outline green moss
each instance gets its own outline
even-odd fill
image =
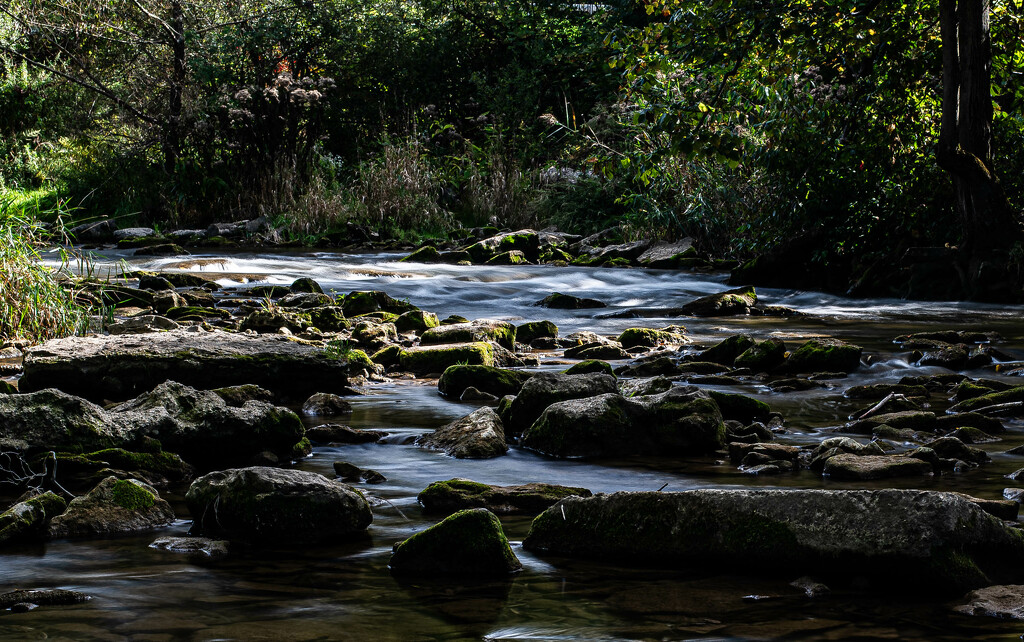
[[[529,261],[523,252],[519,251],[511,251],[500,253],[492,257],[485,262],[486,265],[520,265],[529,264]]]
[[[402,314],[394,319],[395,326],[399,332],[420,332],[437,327],[441,324],[436,314],[419,310],[414,310]]]
[[[482,365],[464,365],[458,364],[446,368],[438,382],[438,389],[441,394],[448,397],[457,398],[470,386],[482,391],[501,397],[518,393],[521,388],[531,375],[523,372]]]
[[[986,394],[962,401],[952,409],[956,412],[964,412],[971,411],[993,405],[1020,401],[1024,401],[1024,385],[1004,391]]]
[[[342,306],[322,306],[308,310],[309,322],[314,326],[324,332],[338,332],[350,328],[351,324],[345,317]]]
[[[744,395],[724,393],[710,390],[709,394],[718,406],[724,418],[736,420],[748,424],[756,420],[766,420],[771,412],[770,406],[764,402]]]
[[[114,503],[123,508],[130,511],[138,511],[150,508],[155,505],[156,499],[154,495],[137,484],[124,480],[116,480],[111,489],[111,497]]]
[[[942,585],[955,587],[954,590],[959,592],[991,584],[989,578],[978,566],[974,559],[966,554],[944,546],[933,551],[929,559],[928,567],[933,580]]]
[[[427,345],[465,343],[491,340],[510,350],[515,350],[516,334],[516,329],[513,324],[505,322],[490,322],[486,323],[451,326],[440,326],[424,331],[421,337],[421,345]]]
[[[632,264],[630,260],[624,257],[616,257],[607,260],[601,263],[601,267],[608,268],[620,268],[631,267]]]
[[[605,373],[614,376],[614,371],[611,365],[606,361],[594,359],[586,359],[568,368],[564,373],[572,375],[592,373]]]
[[[419,373],[443,373],[449,366],[462,364],[467,365],[479,365],[494,366],[494,349],[489,343],[477,342],[468,344],[433,346],[424,346],[414,349],[403,349],[399,354],[399,363],[402,368]]]
[[[383,311],[398,314],[417,309],[414,305],[407,302],[394,299],[382,291],[353,291],[344,297],[342,304],[345,315],[350,317],[372,312]]]
[[[647,328],[628,328],[621,333],[617,339],[624,349],[638,346],[653,347],[662,344],[674,344],[681,343],[685,340],[681,333]]]
[[[371,358],[373,362],[388,367],[399,364],[403,348],[399,345],[394,344],[385,347],[373,354]]]
[[[80,457],[90,462],[103,463],[116,468],[129,471],[146,471],[156,473],[169,478],[181,478],[188,467],[177,454],[165,452],[151,453],[138,453],[119,448],[112,448],[86,454]]]
[[[397,546],[389,564],[394,573],[433,574],[437,573],[458,575],[501,576],[520,569],[521,565],[512,550],[497,517],[485,509],[473,509],[456,512],[438,524],[414,535]]]
[[[289,459],[300,459],[312,454],[312,446],[308,438],[304,437],[293,446]]]
[[[739,368],[748,368],[756,372],[766,372],[782,364],[785,360],[785,344],[780,340],[774,338],[756,343],[735,358],[734,365]]]
[[[557,326],[549,320],[524,323],[516,328],[516,335],[517,341],[527,344],[538,338],[557,338],[559,331]]]

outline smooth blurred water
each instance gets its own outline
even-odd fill
[[[264,640],[393,640],[904,639],[908,640],[1019,639],[1024,624],[951,615],[945,603],[919,597],[843,592],[812,602],[787,584],[796,577],[739,577],[534,557],[517,545],[529,529],[528,518],[502,520],[525,569],[507,582],[398,581],[386,570],[392,544],[437,521],[422,512],[415,495],[433,481],[459,477],[505,485],[538,481],[586,487],[596,492],[742,486],[851,488],[891,486],[957,490],[995,499],[1010,482],[1002,476],[1024,465],[1024,458],[1003,452],[1024,442],[1024,426],[1013,419],[1003,442],[985,445],[994,460],[978,469],[942,477],[857,484],[823,480],[808,471],[765,479],[742,474],[731,463],[710,458],[626,458],[597,462],[555,460],[514,448],[504,457],[486,461],[458,460],[408,444],[409,439],[471,412],[477,406],[441,398],[433,381],[415,380],[372,385],[367,395],[351,398],[355,412],[344,423],[391,433],[385,443],[319,448],[298,466],[333,477],[333,462],[343,460],[387,475],[385,484],[358,486],[374,503],[374,521],[365,540],[300,549],[243,552],[224,561],[203,563],[147,547],[157,536],[187,532],[186,519],[159,533],[120,539],[54,543],[7,552],[0,560],[0,577],[7,588],[61,587],[85,591],[95,598],[82,606],[41,608],[27,614],[0,613],[0,639]],[[605,314],[631,308],[672,307],[726,288],[724,274],[587,268],[446,266],[399,263],[397,255],[318,253],[259,254],[229,253],[137,260],[127,250],[98,257],[91,269],[101,276],[123,259],[133,268],[214,274],[233,296],[256,284],[287,284],[305,275],[337,293],[378,288],[438,314],[521,321],[551,319],[564,335],[580,329],[613,335],[630,326],[659,327],[675,322],[687,327],[695,345],[707,345],[736,332],[779,337],[794,345],[810,336],[837,336],[862,345],[871,363],[849,377],[807,392],[776,394],[757,381],[719,389],[756,395],[786,416],[788,432],[779,440],[799,445],[818,442],[865,404],[842,397],[846,387],[944,370],[912,366],[891,339],[907,332],[950,327],[997,330],[1007,339],[998,346],[1015,358],[1024,357],[1024,325],[1019,307],[889,300],[850,300],[819,293],[759,288],[763,303],[793,307],[808,315],[796,318],[638,319],[601,318]],[[559,312],[532,304],[554,291],[606,301],[607,309]],[[540,353],[543,368],[563,367],[556,355]],[[949,401],[932,396],[932,410],[943,412]],[[186,518],[180,496],[170,496],[178,512]],[[988,369],[970,375],[1004,377]],[[772,599],[744,601],[752,593]]]

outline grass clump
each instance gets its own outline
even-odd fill
[[[84,328],[88,318],[87,310],[75,302],[74,293],[62,285],[61,278],[70,257],[65,253],[60,254],[62,266],[56,270],[43,265],[39,251],[48,234],[35,216],[31,214],[25,201],[9,194],[0,197],[0,342],[21,339],[36,342],[76,334]]]

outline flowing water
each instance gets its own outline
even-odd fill
[[[1024,624],[953,615],[945,602],[914,595],[891,596],[841,590],[812,601],[787,584],[796,577],[738,577],[535,557],[518,546],[530,527],[528,518],[502,520],[525,570],[506,581],[397,580],[386,569],[392,544],[437,521],[421,512],[415,495],[431,482],[459,476],[502,486],[537,481],[587,487],[595,492],[741,486],[843,488],[894,486],[958,491],[999,499],[1008,473],[1024,465],[1024,458],[1003,452],[1024,442],[1024,425],[1011,419],[1004,441],[983,446],[994,460],[975,470],[932,478],[858,484],[823,480],[809,471],[764,478],[741,474],[731,462],[706,458],[638,458],[599,462],[554,460],[513,448],[507,457],[483,461],[457,460],[407,444],[406,440],[471,412],[476,406],[440,398],[433,380],[372,384],[367,395],[350,399],[355,411],[345,424],[390,432],[387,443],[317,448],[299,467],[333,477],[333,461],[343,460],[387,475],[386,483],[359,486],[375,503],[373,524],[364,540],[309,548],[241,553],[221,561],[203,562],[147,547],[158,536],[185,534],[190,524],[185,519],[155,534],[110,540],[62,541],[10,551],[0,559],[0,575],[6,588],[60,587],[84,591],[94,597],[86,604],[0,616],[0,639],[249,639],[385,640],[912,639],[916,640],[1021,639]],[[863,346],[871,364],[830,387],[779,395],[756,383],[727,388],[764,399],[788,419],[784,442],[801,445],[818,442],[865,404],[842,398],[845,388],[862,383],[897,382],[902,376],[944,372],[910,365],[891,338],[908,332],[949,328],[996,330],[1006,339],[998,346],[1012,358],[1024,358],[1024,324],[1018,307],[888,300],[850,300],[818,293],[767,289],[757,291],[763,303],[793,307],[808,315],[796,318],[634,319],[608,318],[608,313],[630,308],[669,307],[724,289],[724,274],[538,266],[494,267],[401,264],[395,255],[316,253],[206,255],[142,260],[113,252],[94,263],[100,275],[122,257],[134,268],[211,273],[230,291],[265,284],[287,284],[305,275],[337,293],[378,288],[438,314],[522,321],[550,319],[565,333],[586,329],[611,336],[630,326],[686,325],[695,345],[708,345],[737,332],[784,338],[792,346],[811,336],[836,336]],[[606,301],[608,309],[561,311],[532,306],[552,291]],[[553,354],[539,353],[543,370],[567,367]],[[942,413],[948,402],[932,395],[932,409]],[[170,496],[179,514],[187,514],[179,496]],[[1005,377],[988,368],[970,376]]]

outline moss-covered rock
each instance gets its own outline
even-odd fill
[[[507,251],[495,255],[485,261],[486,265],[510,266],[519,265],[526,265],[531,263],[522,251],[517,250]]]
[[[650,347],[668,344],[673,345],[686,343],[687,339],[684,335],[685,329],[680,326],[671,326],[663,329],[640,328],[636,327],[626,329],[618,336],[617,341],[626,349],[639,346]]]
[[[456,478],[445,481],[433,482],[416,497],[427,513],[449,514],[461,510],[473,508],[485,508],[496,514],[536,515],[563,498],[574,495],[584,497],[593,495],[589,489],[540,483],[533,483],[515,486],[498,486],[479,483],[464,479]]]
[[[40,540],[45,537],[50,520],[66,511],[67,504],[63,498],[51,492],[47,492],[35,496],[16,504],[6,511],[0,514],[0,547],[7,544]]]
[[[310,315],[279,310],[273,310],[257,310],[246,316],[239,326],[240,330],[252,330],[258,333],[276,333],[285,328],[292,332],[301,332],[312,325]]]
[[[535,553],[598,559],[608,562],[640,562],[692,572],[701,569],[750,573],[783,572],[790,575],[813,573],[816,577],[840,579],[869,578],[882,590],[913,590],[949,594],[998,581],[1021,581],[1024,571],[1024,536],[962,497],[954,494],[912,490],[699,490],[682,492],[619,493],[561,500],[535,519],[523,547]]]
[[[351,335],[352,340],[369,349],[375,351],[398,341],[398,331],[394,323],[381,323],[364,321],[358,323],[353,327]]]
[[[617,393],[559,402],[549,405],[543,413],[523,434],[520,443],[524,447],[555,457],[601,457],[631,455],[673,455],[702,453],[722,448],[724,435],[723,417],[714,402],[700,395],[680,390],[630,400]]]
[[[749,313],[751,308],[758,302],[754,286],[746,286],[699,298],[682,306],[683,314],[691,314],[695,316],[723,316],[744,315]]]
[[[785,365],[786,370],[790,372],[851,372],[859,368],[862,351],[861,347],[838,340],[839,339],[812,339],[806,342],[790,355]]]
[[[550,321],[542,321],[530,322],[519,325],[516,329],[516,340],[525,344],[529,344],[536,339],[543,338],[557,338],[559,331],[557,325]]]
[[[782,364],[785,360],[786,347],[782,339],[770,338],[756,343],[737,356],[733,364],[736,368],[748,368],[755,372],[768,372]]]
[[[504,455],[508,449],[505,438],[503,423],[495,411],[488,407],[483,407],[466,416],[443,426],[434,431],[417,439],[417,444],[426,448],[441,450],[453,457],[461,459],[487,459]]]
[[[374,353],[371,358],[373,362],[387,368],[394,366],[399,364],[403,348],[399,345],[395,344],[383,348]]]
[[[879,414],[852,422],[846,426],[849,431],[856,434],[871,434],[874,428],[881,425],[888,425],[898,429],[910,429],[916,431],[926,431],[933,432],[936,427],[937,418],[933,412],[911,410]]]
[[[210,307],[194,306],[182,306],[168,309],[163,313],[167,318],[180,321],[200,319],[228,319],[232,315],[226,310]]]
[[[295,293],[305,293],[324,294],[323,288],[314,279],[307,277],[300,277],[294,281],[289,287],[290,292]]]
[[[223,399],[228,406],[241,408],[249,401],[258,401],[268,403],[274,402],[274,395],[269,391],[253,384],[244,384],[242,385],[225,387],[215,389],[212,391]]]
[[[708,391],[711,397],[720,409],[724,419],[740,421],[744,424],[749,424],[754,421],[767,421],[771,412],[770,406],[766,403],[745,395],[724,393],[716,391]]]
[[[400,314],[419,308],[406,301],[397,300],[381,291],[354,291],[346,295],[341,305],[347,318],[372,312],[382,311]]]
[[[731,366],[739,356],[755,345],[754,341],[749,335],[743,334],[739,334],[728,337],[714,346],[699,353],[696,358],[700,361],[716,363]]]
[[[468,323],[446,325],[432,328],[423,332],[420,339],[422,346],[430,345],[464,343],[469,343],[483,341],[493,341],[509,350],[515,350],[516,334],[516,327],[511,323],[486,319],[479,319]]]
[[[389,565],[394,574],[431,575],[504,576],[521,569],[522,565],[513,553],[497,517],[485,509],[472,509],[457,512],[435,525],[414,535],[396,546]]]
[[[495,362],[494,349],[491,344],[483,342],[475,342],[462,344],[421,346],[400,350],[398,363],[402,369],[421,374],[443,373],[447,368],[453,365],[478,365],[493,366]]]
[[[484,263],[499,254],[515,251],[521,252],[525,258],[531,261],[536,261],[539,257],[540,243],[538,234],[532,230],[525,229],[514,232],[496,235],[480,241],[465,248],[475,264]]]
[[[442,395],[457,400],[467,388],[472,386],[479,390],[499,397],[518,394],[519,391],[532,374],[526,372],[481,365],[454,365],[447,368],[438,381],[438,390]]]
[[[138,532],[163,526],[173,521],[175,515],[169,504],[161,498],[155,489],[147,484],[135,479],[123,480],[112,476],[106,478],[87,494],[72,500],[65,512],[53,518],[49,527],[50,536],[56,538],[87,537]]]
[[[191,484],[185,499],[193,518],[192,534],[203,535],[256,544],[299,545],[354,537],[363,534],[372,520],[370,506],[362,495],[347,485],[310,472],[262,467],[252,467],[214,472],[197,479]]]
[[[960,413],[978,411],[983,410],[988,407],[1008,403],[1024,401],[1024,385],[1007,390],[985,394],[961,401],[951,408],[949,412],[956,413]]]
[[[896,394],[903,395],[907,397],[928,397],[930,393],[925,386],[917,385],[878,383],[854,386],[847,389],[844,394],[847,398],[873,401],[877,400],[881,400],[891,394]]]
[[[121,448],[110,448],[94,452],[76,455],[64,453],[57,454],[57,470],[60,482],[68,489],[91,488],[99,481],[112,474],[120,478],[139,478],[159,487],[190,481],[195,473],[195,469],[176,454],[159,450],[155,452],[137,452]]]
[[[349,329],[353,325],[351,321],[345,318],[344,312],[342,306],[330,305],[311,308],[304,312],[308,317],[309,323],[314,327],[324,332],[338,332]]]
[[[588,360],[616,360],[627,359],[632,356],[616,343],[597,342],[568,348],[564,351],[565,358]]]
[[[400,260],[399,262],[428,263],[436,263],[441,262],[441,256],[439,250],[432,246],[426,245],[419,248]]]
[[[548,406],[557,402],[573,399],[581,399],[609,393],[617,393],[616,381],[614,377],[601,373],[592,373],[575,375],[555,373],[538,373],[525,383],[523,387],[512,403],[509,415],[510,421],[505,423],[507,434],[518,435],[531,426]]]
[[[400,333],[411,332],[419,333],[429,329],[438,327],[440,323],[436,314],[419,310],[414,310],[399,315],[394,321],[395,326]]]
[[[594,373],[602,373],[615,376],[614,370],[611,365],[606,361],[598,359],[586,359],[571,366],[563,372],[568,375],[574,375]]]

